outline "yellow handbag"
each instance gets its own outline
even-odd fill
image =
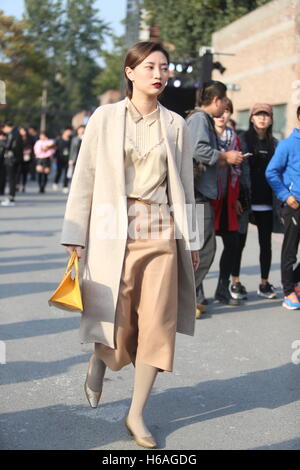
[[[81,295],[79,282],[79,278],[78,257],[76,251],[73,251],[72,255],[70,256],[66,271],[62,280],[57,288],[48,301],[49,306],[54,306],[61,309],[71,311],[82,311],[83,307]],[[72,269],[74,265],[75,271],[75,276],[73,280],[72,276]]]

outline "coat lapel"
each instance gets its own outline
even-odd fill
[[[176,152],[176,148],[177,130],[174,124],[174,119],[172,113],[166,108],[159,103],[160,110],[161,122],[162,131],[165,141],[167,149],[168,155],[168,159],[175,160]]]

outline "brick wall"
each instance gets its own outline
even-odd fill
[[[255,102],[266,102],[273,105],[286,103],[286,124],[281,133],[286,137],[297,124],[295,113],[297,108],[300,104],[300,0],[274,0],[272,1],[213,34],[213,45],[215,52],[236,54],[234,56],[220,55],[214,55],[214,60],[220,61],[227,69],[222,75],[218,70],[213,70],[213,78],[222,81],[227,84],[239,85],[240,91],[229,90],[228,95],[233,101],[235,112],[233,118],[237,119],[239,110],[250,109]]]

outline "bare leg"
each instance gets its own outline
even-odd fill
[[[127,420],[130,427],[136,436],[145,437],[151,436],[151,433],[146,426],[143,419],[143,412],[150,394],[153,385],[158,371],[158,369],[152,366],[139,362],[135,362],[135,376],[133,396]]]

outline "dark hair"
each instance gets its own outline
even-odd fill
[[[297,110],[296,114],[297,112],[297,118],[299,118],[300,114],[300,106],[298,106]]]
[[[25,139],[27,139],[27,141],[30,137],[29,131],[27,127],[23,126],[20,126],[18,129],[18,130],[20,134],[20,129],[24,129],[25,131]],[[24,138],[23,135],[22,138]]]
[[[133,87],[131,80],[127,77],[125,71],[126,67],[133,69],[141,63],[153,52],[158,51],[162,52],[165,56],[169,65],[169,61],[170,63],[169,55],[166,49],[159,43],[148,41],[144,41],[146,42],[141,42],[137,43],[130,48],[127,53],[125,58],[124,67],[124,74],[127,87],[126,94],[130,99],[132,97]]]
[[[226,99],[226,105],[225,110],[229,110],[230,113],[233,114],[233,104],[231,100],[231,98],[230,100],[227,96]]]
[[[41,135],[45,135],[48,139],[49,137],[49,136],[47,132],[47,131],[44,130],[39,132],[39,138]]]
[[[10,121],[6,121],[5,123],[4,121],[3,128],[5,126],[14,127],[13,123]]]
[[[247,131],[245,133],[245,137],[248,148],[251,153],[255,154],[258,147],[259,139],[258,135],[255,129],[254,125],[251,121],[251,117],[250,115],[249,122],[249,127]],[[271,123],[266,130],[265,138],[267,142],[270,151],[272,155],[273,154],[275,150],[275,143],[273,135],[273,118]]]
[[[198,99],[199,101],[198,105],[201,106],[203,105],[206,106],[210,105],[215,97],[219,99],[225,98],[226,94],[227,88],[225,84],[219,81],[210,80],[210,81],[204,83],[202,88],[200,91]]]
[[[236,129],[236,121],[234,119],[230,118],[229,121],[234,129]]]

